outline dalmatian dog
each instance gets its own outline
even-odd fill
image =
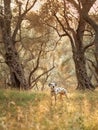
[[[60,87],[56,87],[57,85],[57,84],[53,82],[54,83],[50,83],[48,84],[51,89],[51,97],[53,97],[54,95],[55,99],[55,105],[56,103],[58,93],[60,95],[60,99],[62,99],[62,96],[65,95],[68,100],[67,91],[65,88]]]

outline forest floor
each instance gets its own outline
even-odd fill
[[[57,104],[55,105],[56,104],[51,105],[50,95],[49,92],[21,92],[13,90],[0,90],[0,130],[98,130],[98,89],[93,92],[89,91],[81,92],[74,90],[74,92],[70,92],[68,95],[69,99],[63,98],[63,101],[61,101],[58,96]]]

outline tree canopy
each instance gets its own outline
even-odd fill
[[[4,82],[11,82],[7,83],[14,87],[18,88],[22,87],[24,89],[29,89],[40,84],[44,87],[45,83],[53,79],[54,80],[59,79],[56,81],[61,83],[66,84],[67,77],[72,77],[77,79],[77,89],[95,89],[95,85],[98,81],[98,48],[98,37],[97,12],[98,14],[97,0],[72,0],[74,1],[68,0],[48,0],[44,1],[36,0],[28,0],[24,1],[12,0],[14,1],[8,0],[9,1],[3,0],[5,1],[1,1],[1,5],[0,7],[1,11],[0,16],[0,25],[1,29],[0,33],[1,35],[0,40],[1,44],[0,48],[3,48],[0,52],[1,58],[1,67],[2,65],[1,71],[7,68],[8,69],[2,73],[8,76],[4,76]],[[75,67],[74,71],[72,71],[71,67]],[[90,55],[93,57],[90,59]]]

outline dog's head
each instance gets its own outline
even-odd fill
[[[53,87],[53,88],[58,85],[54,82],[53,83],[49,83],[48,85],[49,87]]]

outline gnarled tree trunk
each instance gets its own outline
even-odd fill
[[[83,37],[85,29],[86,22],[84,20],[81,14],[84,13],[85,8],[84,7],[82,11],[81,11],[79,23],[76,33],[75,38],[75,43],[76,47],[75,45],[76,48],[74,52],[73,53],[73,57],[75,65],[76,75],[78,83],[77,89],[84,89],[82,90],[89,89],[94,89],[94,88],[93,84],[92,84],[90,79],[87,73],[86,62],[85,56],[85,52],[83,44]],[[85,11],[88,12],[90,8],[89,8]]]
[[[4,51],[6,51],[5,58],[6,64],[8,65],[10,69],[11,79],[12,86],[16,88],[20,88],[20,86],[25,89],[29,88],[28,87],[28,84],[27,83],[24,75],[24,71],[20,61],[19,58],[18,54],[14,46],[13,45],[15,44],[11,44],[11,41],[8,42],[8,40],[4,40],[6,41],[4,42],[6,50]],[[3,38],[6,39],[6,37]]]
[[[28,89],[28,85],[29,86],[27,82],[25,77],[23,68],[21,63],[19,57],[18,53],[15,47],[15,42],[14,40],[16,39],[12,40],[11,22],[11,17],[12,17],[11,13],[11,9],[10,4],[11,4],[11,0],[4,0],[4,14],[1,18],[0,20],[0,24],[2,32],[2,38],[4,43],[5,51],[5,61],[8,66],[10,70],[11,78],[11,82],[13,87],[20,88],[20,86],[24,89]]]
[[[77,52],[73,53],[73,57],[75,65],[76,74],[78,85],[77,84],[77,89],[82,90],[80,89],[84,90],[87,89],[91,89],[91,90],[95,89],[90,80],[90,79],[87,74],[87,71],[85,59],[84,52],[82,52],[78,50]]]
[[[87,23],[89,23],[94,30],[95,32],[95,37],[94,41],[95,49],[95,53],[96,63],[97,69],[98,67],[98,24],[91,18],[90,17],[88,14],[83,14],[83,17]],[[98,75],[98,72],[97,73]]]
[[[3,32],[3,39],[5,47],[5,53],[6,51],[5,56],[5,61],[7,65],[8,65],[10,69],[11,79],[12,86],[16,88],[20,88],[20,86],[25,89],[29,88],[28,87],[28,84],[27,83],[24,75],[24,71],[21,63],[19,59],[19,56],[15,48],[15,45],[12,41],[10,36],[9,38],[9,34],[8,36],[5,29]],[[5,34],[7,35],[4,35]]]

